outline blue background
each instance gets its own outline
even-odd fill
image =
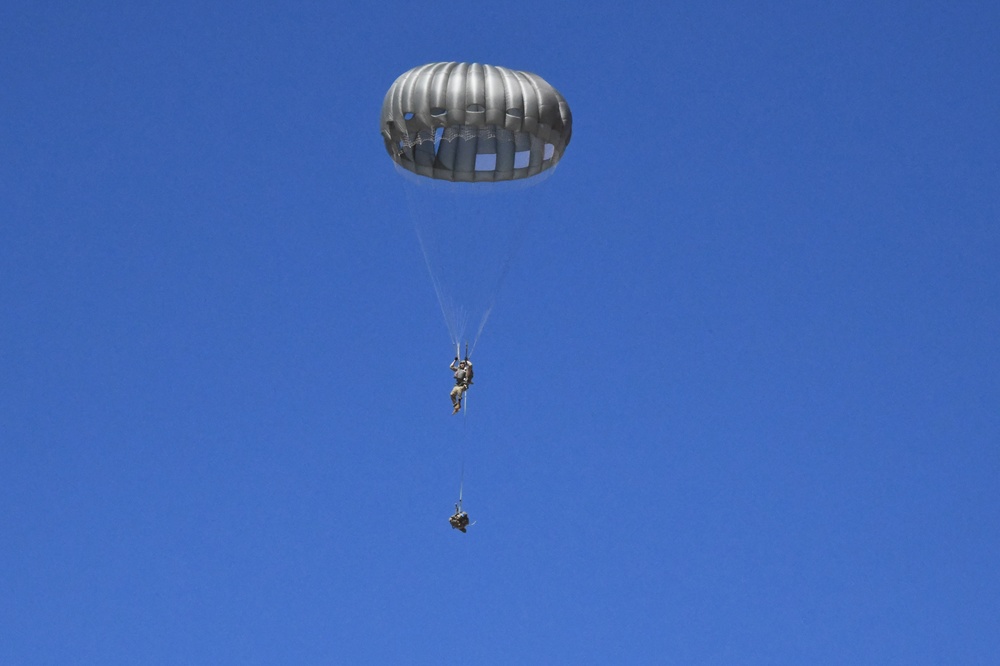
[[[428,3],[8,2],[0,13],[0,664],[988,664],[1000,654],[1000,366],[1000,187],[1000,5],[989,2]],[[484,62],[537,72],[562,92],[574,110],[574,137],[557,172],[537,189],[554,214],[531,223],[479,346],[468,414],[450,417],[449,338],[416,240],[403,186],[378,137],[381,97],[401,71],[439,59]],[[478,523],[465,536],[447,527],[465,455],[465,506]]]

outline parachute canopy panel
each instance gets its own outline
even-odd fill
[[[496,66],[453,62],[426,64],[402,74],[389,89],[384,99],[381,116],[381,130],[387,151],[397,164],[419,175],[443,180],[466,182],[489,182],[528,178],[554,166],[559,160],[571,138],[572,118],[568,104],[558,91],[537,75]]]

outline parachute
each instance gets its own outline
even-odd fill
[[[528,178],[557,165],[571,139],[572,118],[568,104],[559,92],[538,75],[495,66],[452,62],[427,64],[402,74],[389,89],[384,99],[381,116],[381,130],[389,156],[402,167],[420,176],[456,182],[491,182]]]

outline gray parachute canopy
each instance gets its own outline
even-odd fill
[[[568,104],[558,91],[537,75],[496,66],[452,62],[427,64],[410,70],[396,80],[385,95],[381,115],[381,130],[388,153],[397,164],[419,175],[451,181],[473,182],[510,180],[528,178],[554,166],[560,159],[571,138],[572,118]]]

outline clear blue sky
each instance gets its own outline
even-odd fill
[[[1000,5],[992,2],[407,3],[6,2],[0,14],[0,664],[989,664],[1000,654],[1000,363]],[[382,96],[398,74],[416,65],[442,60],[485,62],[539,73],[562,92],[574,111],[574,137],[557,172],[537,188],[547,212],[529,226],[476,354],[477,374],[467,415],[450,417],[450,342],[415,236],[401,180],[385,153],[377,128]],[[448,528],[465,448],[465,506],[478,523],[464,535]]]

